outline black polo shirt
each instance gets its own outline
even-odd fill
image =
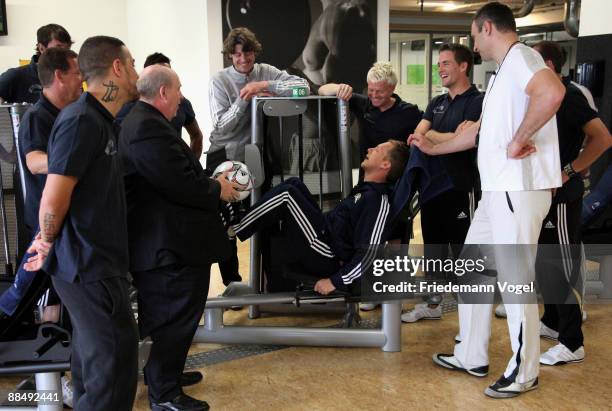
[[[19,154],[23,168],[23,174],[25,185],[25,200],[24,221],[32,237],[38,225],[38,213],[42,194],[46,180],[46,174],[39,174],[35,175],[31,173],[27,166],[26,159],[27,154],[34,151],[41,151],[46,153],[50,134],[54,123],[60,111],[42,94],[40,98],[25,114],[21,120],[19,130],[18,141],[19,139]]]
[[[30,64],[14,68],[9,69],[0,76],[0,97],[9,103],[20,103],[25,102],[33,104],[37,102],[41,94],[42,88],[38,77],[37,66],[38,56],[34,55],[31,60]]]
[[[69,282],[90,282],[111,277],[126,276],[128,268],[128,256],[126,206],[121,160],[117,154],[117,139],[112,116],[98,100],[86,92],[75,102],[61,111],[52,130],[48,148],[49,174],[77,177],[78,181],[72,194],[69,210],[44,268],[45,272]]]
[[[188,99],[183,97],[180,102],[176,115],[171,121],[172,126],[176,129],[180,137],[183,126],[188,126],[194,122],[195,118],[195,113],[191,103]]]
[[[473,84],[469,89],[453,98],[447,93],[435,97],[429,104],[423,117],[431,123],[431,129],[441,133],[454,132],[459,124],[466,120],[476,121],[480,118],[483,100],[483,96]],[[475,159],[475,149],[440,156],[442,164],[452,181],[455,190],[471,191],[474,186],[477,171]]]
[[[591,108],[582,92],[566,78],[563,82],[566,88],[566,93],[560,107],[557,112],[556,117],[558,131],[561,168],[577,158],[584,142],[585,136],[583,128],[588,122],[598,117],[598,113]],[[576,200],[582,197],[584,191],[584,187],[582,177],[578,175],[568,181],[558,190],[554,200],[556,202],[567,202]]]
[[[421,120],[422,114],[417,106],[403,101],[397,94],[393,94],[395,101],[394,105],[385,111],[381,111],[377,108],[373,106],[367,96],[355,93],[349,101],[349,106],[351,110],[359,119],[361,128],[360,149],[361,158],[363,158],[368,148],[374,147],[391,139],[406,141],[409,135],[413,133],[416,127]]]
[[[171,121],[172,126],[177,132],[179,137],[181,137],[183,127],[192,124],[195,119],[195,114],[191,102],[187,99],[183,97],[180,101],[176,116]],[[116,124],[120,125],[124,119],[135,105],[137,101],[133,101],[125,104],[118,113],[115,120]]]

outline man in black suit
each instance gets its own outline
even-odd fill
[[[179,78],[173,70],[161,65],[151,65],[144,70],[137,84],[140,99],[122,123],[119,150],[125,169],[125,181],[128,209],[128,228],[130,267],[138,292],[139,326],[142,337],[150,336],[153,341],[151,353],[144,370],[152,410],[207,410],[208,404],[188,396],[181,390],[181,377],[188,350],[203,312],[208,290],[211,264],[228,255],[229,242],[217,210],[220,200],[230,201],[238,195],[234,186],[222,176],[213,181],[205,172],[185,141],[176,138],[176,131],[169,121],[176,115],[181,96]]]

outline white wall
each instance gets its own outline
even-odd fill
[[[581,4],[579,34],[580,37],[593,35],[612,34],[612,26],[610,23],[610,18],[612,15],[612,1],[608,0],[582,0]]]
[[[220,16],[211,19],[207,18],[209,5],[216,1],[180,0],[180,3],[163,0],[128,0],[126,10],[128,24],[126,43],[135,58],[138,71],[142,69],[146,56],[154,52],[162,52],[170,58],[173,69],[177,72],[181,80],[183,93],[192,103],[198,121],[207,141],[206,137],[210,131],[209,122],[207,87],[210,70],[209,63],[209,32],[211,25],[208,21],[220,21]],[[185,129],[182,136],[187,137]]]
[[[221,52],[223,39],[222,30],[222,9],[220,0],[207,0],[207,19],[206,23],[207,35],[207,57],[208,61],[207,66],[207,70],[204,74],[207,81],[210,76],[223,68],[223,56]],[[205,127],[206,129],[205,136],[209,135],[212,128],[208,107],[208,98],[206,102],[207,112],[206,110],[207,119]],[[206,97],[208,97],[208,80],[206,83]]]
[[[378,0],[377,17],[377,61],[382,61],[380,60],[389,61],[389,45],[390,41],[389,32],[390,6],[390,0]]]
[[[172,58],[172,64],[181,77],[184,93],[192,103],[206,137],[210,131],[208,108],[207,86],[210,73],[222,68],[220,51],[221,43],[221,13],[220,0],[180,0],[180,4],[164,0],[107,0],[103,2],[92,0],[7,0],[7,11],[9,35],[0,37],[0,72],[17,65],[20,59],[28,59],[33,55],[37,28],[51,22],[60,24],[68,30],[75,42],[73,48],[77,53],[83,41],[89,36],[103,34],[118,37],[124,41],[135,58],[139,72],[147,55],[158,50]],[[219,45],[214,49],[208,45]]]
[[[66,28],[75,42],[73,49],[78,51],[82,43],[87,37],[97,34],[103,34],[117,37],[125,40],[127,36],[127,20],[125,9],[127,0],[107,0],[103,1],[91,0],[6,0],[7,16],[8,36],[0,36],[0,73],[19,64],[19,59],[30,59],[34,52],[34,47],[36,43],[36,30],[41,26],[51,23],[60,24]]]

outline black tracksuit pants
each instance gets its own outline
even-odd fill
[[[245,240],[261,229],[269,227],[279,227],[279,233],[283,240],[276,243],[281,245],[282,250],[275,250],[275,255],[282,259],[285,266],[294,267],[301,273],[308,273],[322,278],[326,278],[337,272],[340,267],[338,259],[334,255],[325,232],[325,222],[323,214],[305,185],[298,178],[291,178],[269,190],[234,227],[236,234],[241,240]]]
[[[457,258],[461,250],[469,228],[474,210],[473,197],[471,192],[456,190],[449,190],[421,205],[421,227],[424,245],[424,254],[426,259],[439,259],[444,260],[450,257],[449,246],[452,250],[452,257]],[[444,273],[428,272],[426,277],[431,280],[444,280]],[[435,294],[427,297],[427,303],[432,304],[439,304],[442,300],[442,296]]]
[[[539,250],[536,262],[536,270],[539,288],[544,298],[545,310],[541,320],[548,327],[559,332],[558,340],[570,350],[574,351],[583,345],[581,301],[582,267],[582,256],[580,244],[580,222],[582,206],[582,198],[568,203],[554,203],[544,220],[538,244],[559,245],[559,247],[547,246]]]

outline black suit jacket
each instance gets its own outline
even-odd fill
[[[229,242],[218,212],[220,184],[208,176],[186,143],[178,137],[170,122],[152,105],[139,101],[122,122],[119,142],[119,152],[125,168],[125,182],[128,210],[128,234],[130,258],[130,270],[134,272],[147,270],[174,263],[197,267],[225,259],[229,256]]]

